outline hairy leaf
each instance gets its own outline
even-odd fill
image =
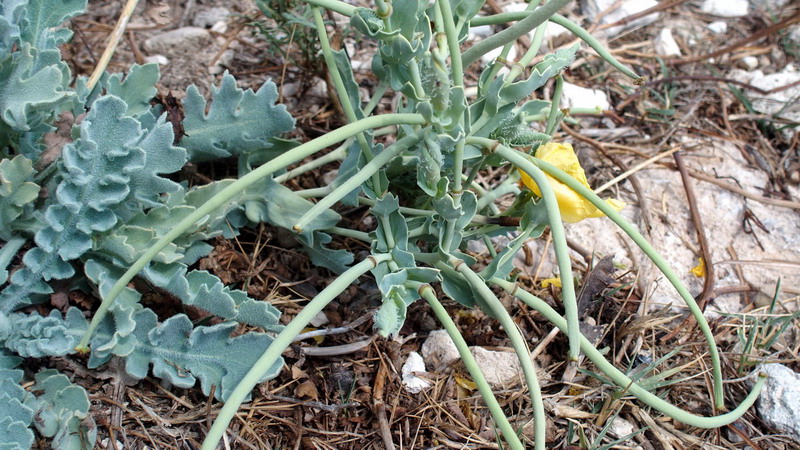
[[[41,436],[52,438],[51,444],[53,448],[70,450],[93,449],[97,435],[97,428],[89,412],[90,406],[88,395],[82,387],[72,384],[66,376],[52,369],[48,369],[37,373],[35,377],[36,382],[32,388],[32,392],[41,394],[37,397],[31,397],[26,404],[34,409],[36,418],[34,423]]]
[[[191,388],[199,378],[203,393],[209,396],[212,385],[217,386],[215,397],[224,401],[272,341],[268,335],[260,333],[250,333],[233,338],[229,336],[238,327],[235,322],[227,322],[209,327],[194,327],[186,315],[176,315],[158,325],[155,313],[148,309],[142,309],[135,314],[136,329],[134,333],[138,341],[134,349],[125,359],[128,374],[138,379],[146,377],[152,364],[153,375],[167,380],[179,388]],[[281,358],[264,376],[263,380],[274,378],[281,370],[283,363]],[[100,341],[104,338],[101,329],[98,333]]]
[[[14,313],[7,315],[0,313],[0,341],[4,347],[23,357],[31,357],[38,358],[48,356],[63,356],[72,352],[88,324],[78,308],[71,308],[63,318],[60,312],[53,310],[49,316],[41,316],[35,313],[29,314],[22,314]]]
[[[20,35],[20,30],[19,26],[25,14],[25,10],[28,0],[5,0],[0,5],[0,55],[10,52],[11,49],[18,40]]]
[[[67,29],[52,30],[66,20],[79,14],[86,8],[87,0],[28,0],[25,15],[20,26],[21,33],[20,37],[22,41],[40,49],[53,48],[65,42],[70,38],[72,33]]]
[[[60,62],[57,50],[48,51],[43,53],[26,43],[20,50],[4,57],[0,62],[0,118],[12,131],[21,132],[30,130],[44,120],[53,116],[54,108],[73,94],[65,89],[69,76],[65,64]]]
[[[276,86],[271,81],[265,82],[257,92],[239,89],[233,76],[225,74],[219,87],[211,86],[211,104],[207,107],[206,101],[193,84],[188,88],[186,97],[183,102],[185,113],[183,125],[186,134],[179,143],[189,151],[191,161],[198,162],[227,157],[269,146],[272,137],[290,130],[294,127],[294,121],[283,105],[275,105],[278,96]]]
[[[7,241],[11,239],[12,234],[20,224],[17,223],[25,208],[39,196],[39,186],[30,181],[34,172],[31,160],[21,155],[0,161],[0,239]],[[26,217],[32,213],[28,211]]]

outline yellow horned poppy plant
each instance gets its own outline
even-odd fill
[[[562,217],[563,222],[574,223],[588,218],[603,217],[603,213],[586,199],[567,186],[548,175],[546,175],[555,194]],[[549,163],[567,173],[588,188],[590,188],[585,173],[578,160],[571,145],[551,142],[543,145],[538,148],[534,156]],[[522,183],[537,195],[542,196],[538,186],[528,174],[520,170]],[[616,199],[610,199],[606,202],[619,212],[626,204]]]

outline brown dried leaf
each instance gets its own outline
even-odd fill
[[[159,25],[166,25],[172,22],[172,18],[170,12],[170,5],[165,1],[151,1],[146,2],[146,8],[143,14],[144,16]]]
[[[315,383],[310,380],[308,380],[299,384],[295,389],[295,396],[299,398],[307,397],[312,399],[317,402],[318,398],[318,391]]]

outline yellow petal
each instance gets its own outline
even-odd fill
[[[602,217],[604,214],[590,202],[569,187],[550,176],[545,175],[552,188],[556,197],[562,217],[563,222],[574,223],[587,218]],[[586,187],[590,188],[584,171],[571,145],[551,142],[539,147],[536,152],[536,157],[545,161],[564,171]],[[539,187],[527,173],[520,170],[522,183],[537,195],[542,196]],[[616,199],[610,199],[606,202],[617,211],[621,210],[626,204]]]
[[[704,260],[701,256],[698,260],[699,262],[697,266],[693,267],[690,271],[692,274],[699,278],[702,278],[706,276],[705,264]]]
[[[548,278],[540,280],[541,287],[543,288],[547,288],[551,285],[560,288],[562,287],[562,283],[560,278],[556,277],[552,278]]]

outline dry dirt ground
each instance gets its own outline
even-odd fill
[[[602,118],[582,117],[563,131],[560,139],[575,144],[593,187],[629,171],[634,173],[609,189],[630,204],[624,213],[647,233],[707,309],[722,356],[726,379],[737,379],[752,368],[742,363],[766,357],[800,370],[796,322],[771,349],[753,349],[743,358],[742,337],[758,331],[779,277],[783,283],[777,315],[797,310],[800,291],[800,210],[798,134],[790,131],[792,96],[773,96],[797,91],[797,81],[758,88],[754,64],[764,77],[800,63],[800,42],[788,38],[798,21],[799,5],[788,2],[780,8],[753,7],[745,17],[721,19],[699,12],[699,1],[661,1],[657,21],[605,38],[616,57],[646,75],[649,83],[638,89],[586,50],[566,73],[568,82],[603,92],[611,103]],[[370,315],[380,303],[367,279],[341,296],[326,309],[327,326],[355,325],[350,332],[295,346],[285,353],[286,367],[279,377],[263,385],[232,423],[225,445],[231,448],[385,448],[384,431],[397,448],[499,448],[490,416],[461,365],[426,375],[434,387],[417,395],[404,390],[399,373],[409,351],[418,351],[430,331],[440,328],[425,304],[414,304],[398,340],[374,339],[360,351],[338,356],[306,355],[302,347],[330,347],[373,337]],[[256,88],[271,77],[298,123],[293,138],[307,141],[341,125],[343,117],[332,97],[310,32],[299,25],[266,17],[251,1],[170,0],[163,2],[141,2],[109,69],[123,72],[132,64],[163,58],[161,91],[181,96],[188,84],[195,83],[204,91],[228,69],[243,86]],[[693,324],[674,318],[681,310],[665,308],[675,297],[644,259],[604,218],[569,227],[575,269],[582,280],[587,277],[593,256],[614,256],[613,279],[597,292],[605,301],[589,315],[604,329],[601,345],[611,347],[610,357],[620,368],[644,357],[656,359],[674,349],[681,349],[658,370],[682,367],[671,379],[687,379],[659,391],[672,403],[700,414],[711,414],[706,346]],[[615,437],[596,438],[615,415],[642,432],[617,448],[798,448],[766,426],[752,410],[732,426],[706,431],[682,425],[599,383],[589,362],[570,384],[562,382],[567,341],[543,319],[519,303],[507,302],[523,334],[538,351],[536,362],[542,370],[542,389],[547,400],[549,449],[611,444]],[[80,362],[63,359],[53,362],[89,389],[103,448],[115,443],[126,448],[198,448],[220,405],[195,390],[174,389],[151,379],[129,385],[112,367],[104,372],[82,371]],[[307,258],[290,246],[280,231],[263,226],[232,241],[217,241],[215,251],[200,263],[228,283],[278,306],[286,322],[331,279],[331,273],[313,268]],[[64,52],[75,73],[90,74],[119,13],[123,2],[91,2],[89,13],[71,20],[75,36]],[[558,289],[541,287],[540,279],[553,276],[551,250],[546,236],[529,244],[517,262],[524,284],[558,308]],[[483,313],[446,304],[469,344],[501,350],[510,346],[498,324]],[[501,404],[526,438],[532,438],[531,407],[527,391],[518,384],[497,393]],[[353,37],[343,19],[332,14],[337,36],[356,62],[367,62],[372,44]],[[653,39],[669,26],[683,56],[657,57]],[[185,171],[193,183],[224,176],[234,167],[200,165]],[[153,38],[171,30],[195,25],[206,30],[178,43]],[[736,404],[748,390],[742,381],[726,384],[726,405]],[[327,168],[296,180],[295,189],[320,187]],[[341,211],[351,225],[369,232],[364,209]],[[709,282],[689,273],[700,257],[711,262]],[[363,90],[368,93],[377,83],[367,70],[356,74]],[[785,105],[778,113],[755,108],[758,101]],[[706,25],[721,20],[728,24],[726,33],[710,33]],[[338,246],[365,251],[361,242],[340,239]],[[487,1],[486,12],[504,10],[504,1]],[[686,170],[679,171],[671,151],[680,149]],[[560,35],[546,44],[554,48],[573,41]],[[294,4],[293,0],[272,0],[274,10]],[[581,9],[573,3],[568,15],[581,22]],[[385,98],[378,111],[391,111],[393,98]],[[661,153],[663,157],[643,168],[639,164]],[[497,174],[487,173],[480,182],[491,183]],[[553,86],[545,86],[541,95],[549,96]]]

